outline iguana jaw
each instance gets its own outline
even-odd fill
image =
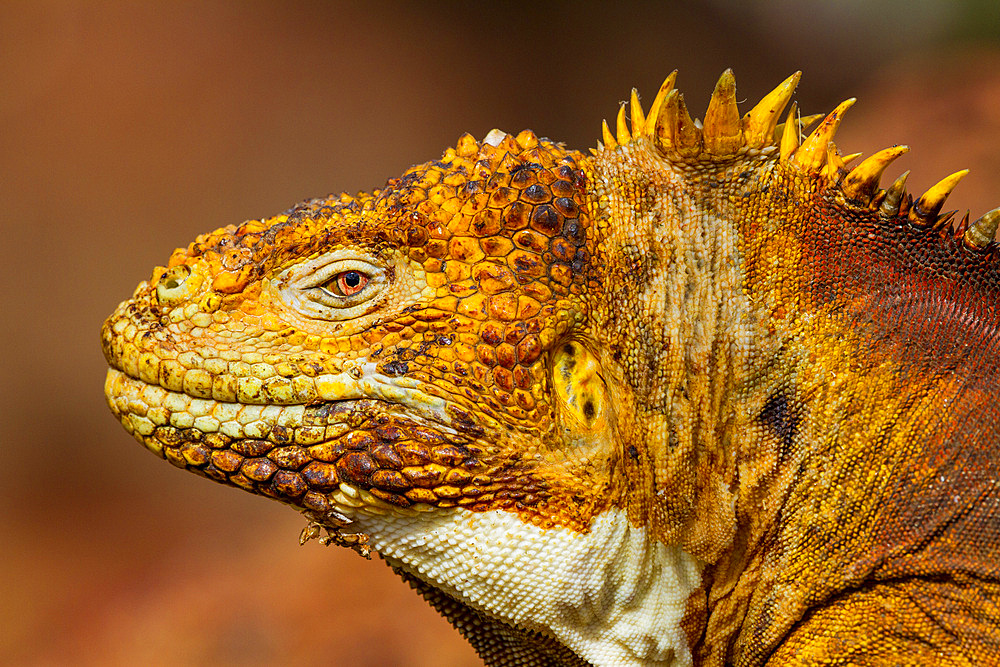
[[[320,410],[305,406],[248,406],[195,398],[142,382],[112,368],[108,373],[106,391],[111,409],[131,433],[151,451],[178,466],[295,505],[330,536],[324,540],[354,549],[365,555],[372,549],[392,563],[462,602],[505,623],[550,636],[594,664],[690,664],[691,657],[681,623],[690,593],[700,584],[701,563],[676,546],[665,546],[642,528],[632,526],[623,510],[611,508],[599,513],[585,532],[559,527],[540,528],[525,522],[518,514],[500,510],[474,511],[415,502],[404,508],[381,500],[368,489],[344,481],[344,467],[305,456],[306,452],[322,458],[330,440],[343,440],[353,415],[393,414],[398,408],[365,398],[328,403]]]

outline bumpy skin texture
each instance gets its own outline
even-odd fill
[[[636,98],[591,156],[525,133],[492,132],[481,143],[466,135],[439,160],[414,167],[373,193],[310,200],[277,217],[220,229],[179,250],[107,320],[103,332],[109,406],[138,441],[175,465],[295,506],[311,520],[303,535],[379,554],[465,635],[488,664],[979,664],[1000,661],[1000,432],[996,403],[1000,328],[997,211],[954,227],[937,213],[961,172],[914,201],[898,183],[882,191],[878,176],[905,148],[886,149],[850,170],[831,141],[847,102],[803,141],[794,107],[785,126],[775,126],[799,78],[793,76],[742,118],[737,110],[730,72],[721,77],[702,125],[692,123],[670,76],[646,116]]]

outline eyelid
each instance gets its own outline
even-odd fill
[[[367,302],[376,295],[385,282],[379,279],[384,277],[384,272],[374,270],[374,267],[366,268],[355,266],[356,262],[350,262],[350,266],[335,261],[332,265],[333,270],[325,270],[320,273],[326,278],[320,281],[312,280],[313,286],[306,289],[306,296],[310,300],[331,308],[343,308]],[[366,276],[367,281],[364,287],[356,293],[351,295],[340,295],[324,287],[338,277],[336,276],[349,271],[356,271]]]
[[[389,282],[390,273],[384,262],[377,258],[364,255],[357,251],[339,250],[292,266],[279,276],[278,291],[284,301],[301,315],[311,319],[333,321],[351,320],[378,309]],[[351,271],[356,271],[368,278],[363,288],[351,295],[341,295],[325,287],[339,275]]]
[[[293,278],[291,284],[301,289],[306,289],[318,287],[328,282],[340,273],[355,270],[365,274],[371,281],[380,275],[384,275],[384,270],[371,262],[355,258],[347,258],[338,260],[333,260],[298,278]]]

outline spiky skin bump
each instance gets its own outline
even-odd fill
[[[1000,662],[1000,432],[997,407],[1000,317],[996,211],[952,229],[940,206],[965,172],[947,177],[914,202],[898,183],[882,191],[878,178],[906,147],[887,148],[850,170],[831,139],[853,99],[841,105],[803,140],[794,107],[783,127],[777,123],[799,79],[796,73],[741,118],[731,71],[718,84],[703,124],[692,121],[670,75],[646,114],[635,96],[591,157],[534,136],[493,131],[481,143],[466,135],[439,160],[415,167],[372,193],[310,200],[279,216],[215,231],[180,249],[109,318],[103,330],[109,406],[138,441],[179,467],[291,504],[312,522],[304,535],[380,554],[464,634],[488,664],[958,664]]]

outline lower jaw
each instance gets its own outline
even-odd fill
[[[351,430],[350,417],[361,404],[379,402],[360,400],[327,403],[315,406],[294,405],[286,406],[245,405],[195,398],[132,378],[117,370],[109,369],[105,385],[108,406],[127,431],[148,450],[176,466],[206,477],[310,511],[322,513],[343,505],[343,509],[354,510],[368,503],[356,501],[361,489],[348,484],[346,491],[340,489],[342,481],[335,468],[333,455],[325,455],[323,447]],[[372,501],[378,500],[364,492]]]
[[[219,482],[278,500],[311,514],[314,519],[321,520],[327,512],[348,518],[359,513],[376,516],[394,512],[409,516],[435,506],[367,485],[341,459],[351,452],[366,453],[379,419],[412,428],[422,423],[400,414],[401,408],[377,399],[360,399],[291,406],[245,405],[192,397],[135,379],[113,368],[107,374],[105,389],[109,407],[130,434],[150,451],[174,465]]]

